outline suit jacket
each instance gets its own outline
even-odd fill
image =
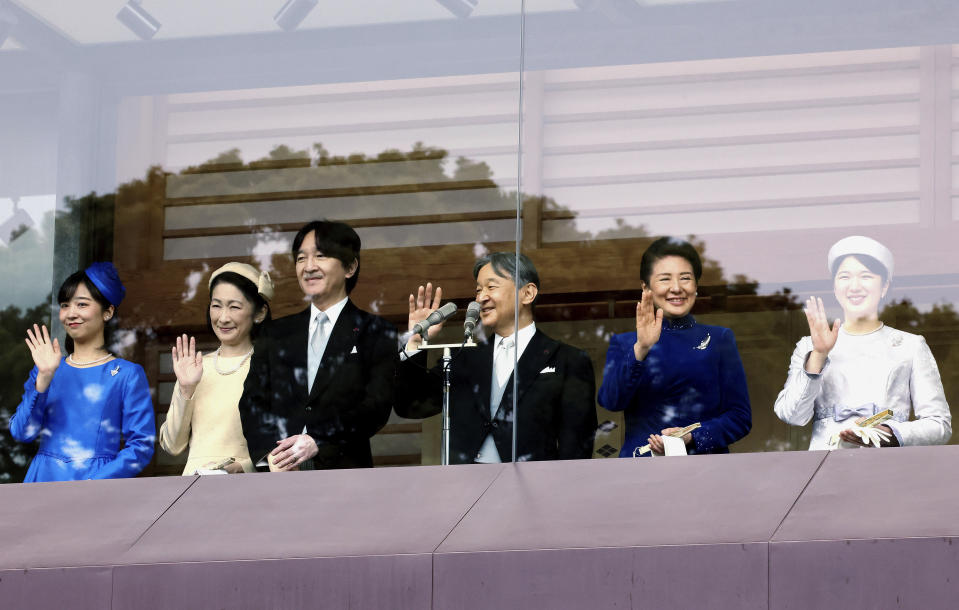
[[[311,391],[307,389],[307,357],[310,308],[296,314],[274,320],[263,328],[255,343],[255,349],[239,406],[244,433],[253,459],[257,460],[276,446],[276,441],[302,432],[305,424],[307,433],[316,441],[319,451],[313,462],[316,469],[373,467],[369,440],[388,420],[392,408],[397,345],[395,328],[383,319],[359,309],[349,300],[333,327]]]
[[[537,329],[519,360],[517,461],[563,459],[585,459],[591,457],[597,422],[595,403],[595,380],[591,361],[585,352],[551,338]],[[493,342],[473,348],[465,348],[452,360],[450,399],[450,463],[473,463],[487,435],[492,434],[501,459],[510,462],[512,455],[512,406],[515,375],[511,376],[495,414],[491,417],[490,402],[493,368]],[[419,353],[398,365],[397,413],[402,417],[419,418],[434,415],[442,411],[442,375],[439,366],[426,370],[426,353]]]

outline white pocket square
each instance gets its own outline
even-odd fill
[[[556,371],[555,367],[551,366],[548,366],[543,369],[540,373],[541,374],[551,373],[555,373]]]
[[[358,353],[356,346],[353,346],[351,353],[351,354],[355,354]]]

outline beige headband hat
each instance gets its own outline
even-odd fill
[[[887,279],[891,279],[894,269],[894,259],[891,251],[881,243],[871,238],[863,236],[849,236],[838,241],[829,249],[827,260],[827,267],[832,274],[834,264],[845,256],[858,254],[867,255],[879,261],[885,268],[888,274]]]
[[[268,302],[272,300],[274,293],[274,286],[272,280],[267,272],[261,272],[251,265],[237,262],[231,262],[222,266],[213,272],[210,278],[208,285],[212,287],[213,280],[219,275],[226,272],[233,272],[251,281],[257,288],[257,292],[261,296]]]

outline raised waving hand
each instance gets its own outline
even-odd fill
[[[662,329],[663,313],[662,309],[657,310],[653,304],[652,292],[644,288],[641,299],[636,305],[636,319],[637,341],[634,345],[634,353],[636,360],[640,361],[644,359],[653,345],[657,343],[660,337]]]
[[[409,294],[409,307],[408,328],[410,332],[416,324],[427,318],[432,311],[440,307],[442,292],[442,288],[437,286],[434,294],[432,284],[428,282],[425,287],[419,285],[416,295]],[[407,352],[416,350],[423,341],[419,334],[411,336],[406,348]],[[426,331],[431,341],[444,325],[441,323],[432,326]]]
[[[175,346],[171,348],[173,364],[173,369],[179,384],[179,390],[181,395],[188,400],[192,398],[196,388],[200,381],[203,373],[202,352],[196,350],[195,338],[183,334],[182,337],[177,337]]]
[[[808,356],[805,367],[807,372],[817,374],[821,372],[825,364],[826,358],[837,342],[841,321],[837,318],[831,326],[826,315],[822,299],[817,297],[808,297],[804,311],[809,327],[813,350]]]
[[[62,360],[62,352],[57,338],[51,339],[47,327],[34,324],[32,329],[28,328],[26,342],[38,371],[36,382],[36,388],[38,392],[45,392]]]

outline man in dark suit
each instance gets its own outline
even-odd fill
[[[473,272],[482,325],[494,332],[486,343],[474,348],[465,348],[454,358],[451,368],[450,409],[450,463],[496,462],[512,460],[513,394],[515,387],[518,413],[516,461],[590,458],[597,421],[595,402],[595,380],[591,361],[585,352],[551,338],[536,328],[533,318],[533,306],[538,295],[539,276],[531,260],[520,254],[518,266],[514,253],[498,252],[476,260]],[[416,351],[423,338],[414,334],[406,346],[407,357],[398,367],[397,414],[417,419],[440,413],[442,404],[442,379],[437,369],[427,370],[425,351]],[[429,283],[410,296],[409,329],[440,305],[442,289],[438,286],[431,305],[432,287]],[[518,326],[515,321],[517,290],[519,294]],[[518,375],[514,375],[514,359],[518,353]],[[439,329],[434,325],[427,333],[433,337]]]
[[[304,226],[295,236],[292,247],[298,283],[311,304],[305,311],[272,321],[259,334],[239,405],[244,433],[254,460],[268,452],[271,470],[346,468],[373,466],[369,440],[388,421],[393,400],[396,357],[396,330],[389,322],[357,308],[348,297],[358,279],[360,268],[360,238],[354,230],[343,222],[315,221]]]

